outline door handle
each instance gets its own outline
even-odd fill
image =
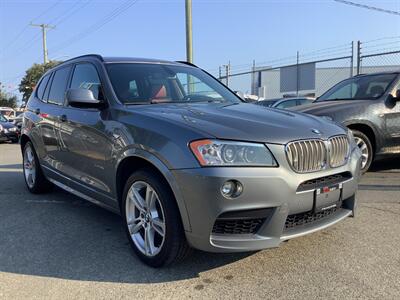
[[[66,122],[67,120],[67,116],[64,114],[60,116],[59,117],[60,122]]]

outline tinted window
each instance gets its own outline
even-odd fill
[[[308,104],[308,103],[312,103],[312,100],[308,99],[300,99],[299,101],[299,105]]]
[[[235,103],[240,101],[237,97],[218,81],[200,69],[186,66],[163,64],[114,63],[107,65],[108,74],[114,89],[120,101],[126,103],[138,103],[142,104],[149,103],[180,102],[231,102]]]
[[[66,88],[70,69],[72,67],[66,67],[55,71],[52,82],[48,98],[48,102],[51,103],[61,105],[64,103],[65,95]]]
[[[317,101],[342,100],[372,99],[376,99],[382,96],[390,85],[397,75],[395,74],[379,74],[375,75],[371,75],[355,77],[349,79],[341,82],[329,90],[323,95]]]
[[[41,100],[43,100],[43,98],[47,83],[48,83],[50,76],[51,75],[46,75],[41,81],[39,84],[39,86],[37,88],[37,97]]]
[[[88,89],[92,91],[95,98],[101,100],[100,89],[100,80],[96,68],[91,64],[85,63],[87,64],[80,64],[76,65],[74,70],[70,88],[75,89],[81,88],[84,89]]]
[[[265,106],[267,107],[271,107],[279,100],[264,100],[256,102],[257,105]]]
[[[279,108],[287,108],[291,107],[296,106],[296,101],[298,100],[290,100],[282,102],[275,107]]]

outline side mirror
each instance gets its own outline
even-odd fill
[[[80,89],[69,89],[66,94],[66,97],[69,105],[74,107],[95,108],[99,107],[101,103],[102,102],[96,99],[95,99],[93,94],[91,90],[79,88]]]
[[[398,89],[397,91],[396,89],[395,97],[395,101],[400,101],[400,89]]]

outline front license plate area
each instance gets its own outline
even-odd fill
[[[336,207],[340,204],[341,198],[342,188],[342,184],[338,184],[334,185],[320,188],[315,191],[315,212],[319,212]]]

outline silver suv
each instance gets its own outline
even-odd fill
[[[278,246],[281,242],[325,228],[355,213],[356,201],[355,197],[360,170],[360,153],[349,130],[317,117],[243,103],[235,94],[206,72],[191,64],[156,60],[123,58],[107,58],[96,55],[85,55],[65,62],[49,71],[43,76],[29,100],[23,123],[21,142],[25,181],[30,192],[39,193],[47,191],[54,185],[120,214],[123,218],[127,235],[133,249],[142,261],[154,267],[164,266],[182,259],[191,247],[212,252],[252,251]]]

